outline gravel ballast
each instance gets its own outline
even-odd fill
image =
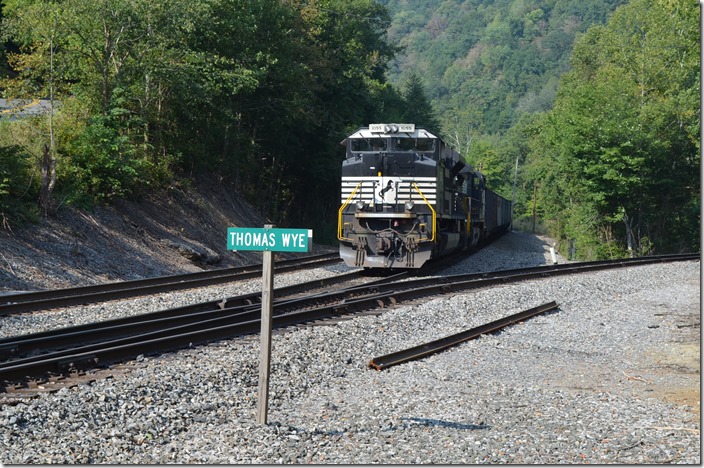
[[[268,425],[256,425],[259,337],[227,340],[162,356],[140,358],[130,372],[0,407],[0,462],[4,464],[43,463],[382,463],[386,464],[565,463],[701,463],[699,387],[700,383],[700,262],[677,262],[530,281],[418,301],[328,326],[314,326],[273,334]],[[121,309],[144,312],[258,290],[258,282],[179,293],[3,319],[2,337],[37,328],[55,328],[58,323],[91,321],[130,313]],[[425,358],[378,371],[367,368],[372,358],[441,338],[553,300],[559,304],[559,309]],[[446,273],[495,270],[551,263],[547,245],[531,234],[511,232]],[[344,267],[336,266],[305,273],[277,275],[277,286],[339,273]]]

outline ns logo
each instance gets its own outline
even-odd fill
[[[388,192],[390,192],[394,191],[394,183],[391,179],[387,183],[386,187],[382,188],[377,194],[377,202],[381,202],[382,204],[385,200],[386,202],[385,197]]]

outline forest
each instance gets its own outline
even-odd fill
[[[54,111],[31,118],[0,117],[0,220],[4,229],[50,216],[67,205],[86,209],[122,198],[136,199],[188,184],[195,173],[216,173],[276,225],[314,228],[317,239],[334,243],[335,214],[339,203],[340,142],[349,132],[373,122],[410,122],[433,129],[487,175],[491,187],[515,202],[515,227],[550,233],[574,259],[611,258],[699,250],[700,215],[699,6],[680,0],[256,0],[3,0],[0,4],[0,97],[19,103],[44,98]]]

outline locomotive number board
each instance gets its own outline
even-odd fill
[[[369,124],[369,131],[375,133],[407,133],[413,133],[415,130],[415,124]]]

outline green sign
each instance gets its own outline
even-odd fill
[[[251,251],[294,252],[308,252],[310,247],[310,240],[312,237],[312,230],[304,229],[250,228],[228,228],[227,239],[227,250]]]

